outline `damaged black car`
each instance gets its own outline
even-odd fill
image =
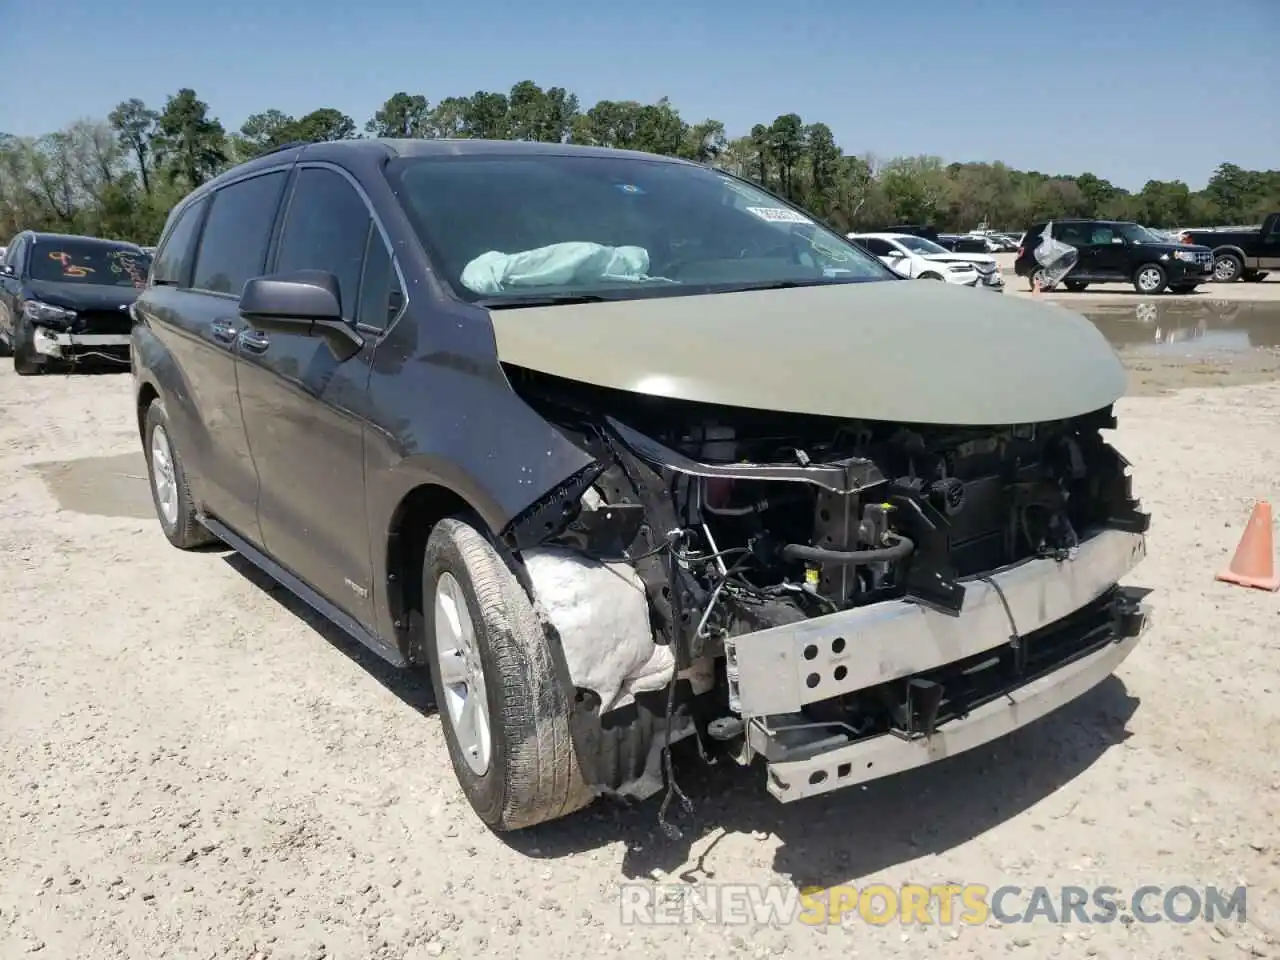
[[[1121,582],[1144,555],[1148,517],[1133,494],[1126,461],[1106,439],[1126,378],[1118,359],[1088,320],[1057,306],[945,285],[904,283],[874,258],[779,197],[729,173],[676,159],[608,149],[516,142],[371,140],[285,147],[227,172],[190,195],[172,211],[137,311],[132,350],[138,424],[161,529],[179,549],[222,540],[396,666],[430,670],[454,772],[473,809],[493,830],[519,829],[564,816],[602,796],[683,798],[670,745],[688,739],[685,763],[727,758],[763,768],[768,792],[787,803],[936,761],[995,739],[1074,699],[1110,675],[1136,645],[1148,620],[1142,592]]]
[[[139,246],[125,242],[92,237],[25,231],[12,238],[0,263],[0,348],[11,354],[15,372],[21,375],[39,374],[56,366],[73,366],[90,360],[127,367],[132,320],[130,308],[145,283],[152,259]]]

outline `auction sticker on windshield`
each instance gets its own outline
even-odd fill
[[[750,206],[745,209],[758,217],[769,222],[809,224],[812,220],[795,211],[784,208]]]

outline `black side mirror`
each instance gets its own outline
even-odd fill
[[[0,276],[4,276],[11,277],[15,275],[15,271],[12,265],[4,264],[6,265],[0,265]]]
[[[254,278],[246,283],[241,295],[239,309],[241,316],[253,323],[258,329],[300,333],[317,323],[342,322],[339,287],[337,279],[331,274],[321,271],[300,271],[295,273]]]
[[[239,314],[257,330],[323,337],[328,341],[336,354],[345,359],[363,346],[363,339],[342,316],[340,286],[337,277],[325,271],[305,270],[292,273],[260,277],[249,280],[242,291],[239,307]]]

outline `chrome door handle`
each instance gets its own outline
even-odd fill
[[[229,344],[234,341],[238,332],[233,324],[230,321],[221,320],[212,322],[211,329],[211,334],[214,339],[220,342]]]
[[[269,338],[261,332],[247,327],[239,336],[238,341],[242,348],[257,353],[265,352],[270,346]]]

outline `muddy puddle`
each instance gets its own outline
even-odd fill
[[[1223,386],[1280,379],[1280,302],[1246,302],[1198,298],[1194,300],[1144,300],[1136,303],[1083,305],[1075,308],[1088,317],[1110,342],[1131,372],[1130,389],[1131,394],[1148,395],[1181,388]]]
[[[40,475],[61,509],[83,514],[112,517],[155,518],[143,455],[140,451],[106,457],[93,457],[37,464],[33,467]]]

